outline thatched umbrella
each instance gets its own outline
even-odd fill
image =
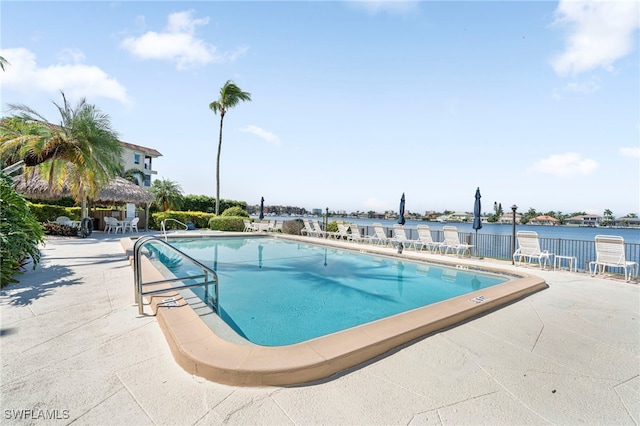
[[[98,203],[123,204],[128,203],[145,206],[147,223],[145,227],[148,229],[148,210],[150,204],[155,201],[155,196],[143,188],[121,177],[114,177],[106,187],[100,190],[97,196],[93,198],[93,202]],[[13,178],[14,188],[19,192],[23,193],[27,198],[42,199],[53,199],[72,196],[68,186],[64,184],[61,190],[51,190],[48,181],[41,179],[37,172],[24,179],[24,175],[20,175]]]
[[[155,201],[155,196],[143,188],[121,177],[114,177],[105,188],[101,189],[93,201],[99,203],[109,203],[118,204],[131,203],[139,205],[143,205],[151,203]],[[59,190],[53,191],[46,180],[40,178],[36,173],[26,179],[21,175],[13,178],[14,184],[14,188],[19,192],[23,193],[27,198],[46,199],[52,199],[71,196],[71,192],[66,184]]]

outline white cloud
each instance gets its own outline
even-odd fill
[[[63,50],[60,55],[64,63],[56,64],[45,67],[39,67],[34,53],[25,48],[1,49],[0,54],[11,64],[5,68],[5,72],[0,74],[3,89],[11,89],[27,93],[37,92],[58,93],[61,89],[69,98],[85,98],[89,99],[101,97],[115,100],[127,105],[131,102],[126,90],[115,78],[110,76],[98,67],[79,63],[84,60],[84,55],[80,50],[68,49]]]
[[[412,12],[418,8],[419,2],[415,0],[353,0],[346,3],[356,9],[362,9],[372,15],[376,15],[380,13],[403,14]]]
[[[584,158],[579,154],[575,153],[566,153],[553,155],[537,161],[527,170],[529,174],[533,174],[537,173],[554,175],[555,176],[570,177],[580,175],[590,175],[600,166],[595,160]]]
[[[235,52],[218,53],[216,46],[209,44],[195,36],[196,28],[209,24],[209,17],[197,19],[193,17],[193,10],[173,13],[168,16],[168,24],[163,32],[148,31],[138,37],[127,37],[120,44],[133,55],[142,59],[151,59],[171,61],[176,63],[177,69],[182,70],[198,65],[203,65],[214,62],[232,62],[246,52],[247,48],[238,48]],[[136,23],[144,22],[144,17],[138,17]]]
[[[638,16],[640,5],[636,0],[604,1],[574,0],[560,0],[556,12],[555,24],[570,27],[565,50],[551,62],[553,67],[559,75],[574,75],[597,68],[612,70],[614,62],[630,53],[634,49],[635,34],[640,26]]]
[[[621,147],[619,151],[622,156],[633,158],[640,158],[640,148],[638,147]]]
[[[271,143],[275,146],[281,146],[280,138],[276,135],[268,131],[256,126],[252,125],[248,125],[247,127],[240,129],[241,131],[253,134]]]

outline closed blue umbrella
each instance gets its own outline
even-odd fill
[[[475,195],[474,212],[473,229],[475,229],[476,233],[475,243],[476,247],[476,257],[478,254],[478,241],[477,234],[478,230],[482,228],[481,215],[481,196],[480,191],[478,186]]]
[[[404,225],[406,221],[405,220],[404,213],[405,215],[405,194],[403,193],[401,198],[399,210],[399,218],[398,223],[402,225]]]
[[[264,219],[264,199],[265,198],[261,197],[260,210],[259,216],[260,220]]]
[[[480,192],[479,187],[478,187],[475,194],[474,213],[473,229],[478,230],[482,228],[481,217],[481,196]]]

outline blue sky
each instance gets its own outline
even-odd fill
[[[640,212],[640,98],[638,42],[640,3],[629,0],[616,2],[540,1],[403,2],[354,1],[47,2],[3,1],[1,5],[1,54],[10,64],[0,76],[3,116],[9,103],[24,103],[57,123],[54,102],[61,103],[60,89],[74,104],[82,96],[108,114],[123,141],[155,148],[164,154],[153,163],[159,177],[178,182],[186,194],[215,195],[215,167],[219,119],[208,107],[228,79],[253,96],[225,115],[221,168],[221,197],[257,204],[262,196],[266,203],[346,211],[395,210],[404,191],[408,211],[472,211],[476,186],[482,190],[483,211],[489,212],[495,201],[524,210],[601,213],[608,208],[617,216]]]

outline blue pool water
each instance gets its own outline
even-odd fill
[[[248,237],[221,238],[176,240],[170,242],[175,247],[215,270],[219,278],[219,305],[221,318],[239,334],[254,343],[266,346],[279,346],[300,342],[356,326],[508,281],[506,277],[407,261],[272,238]],[[182,267],[178,265],[168,265],[176,274]]]

